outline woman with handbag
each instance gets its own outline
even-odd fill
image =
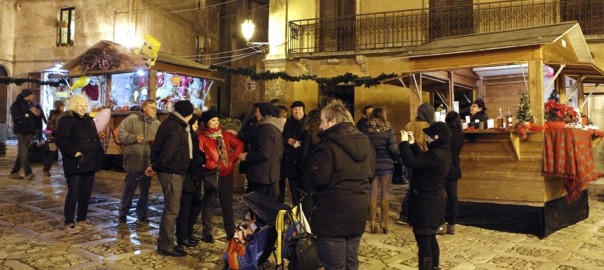
[[[203,235],[201,240],[208,243],[213,243],[212,228],[211,220],[212,220],[214,204],[218,195],[222,209],[224,229],[227,235],[227,241],[233,237],[235,230],[235,226],[233,214],[233,164],[238,161],[239,155],[243,150],[243,142],[229,132],[223,132],[219,120],[219,116],[217,112],[211,110],[203,113],[201,117],[201,122],[205,125],[198,135],[199,147],[206,155],[206,161],[204,165],[204,194],[202,200],[202,217]]]

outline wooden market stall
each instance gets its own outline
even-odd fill
[[[485,100],[488,114],[492,119],[497,116],[497,108],[512,108],[514,116],[522,91],[527,92],[530,99],[530,108],[537,124],[544,124],[544,102],[554,87],[560,94],[561,100],[567,100],[567,96],[574,95],[575,104],[580,104],[583,99],[581,79],[587,76],[602,76],[602,71],[593,64],[593,60],[578,23],[572,22],[535,27],[438,39],[399,56],[410,65],[405,76],[388,82],[408,87],[411,91],[410,100],[410,111],[413,118],[416,109],[422,102],[443,103],[452,110],[455,99],[459,101],[462,118],[472,100],[479,97]],[[565,196],[569,191],[564,188],[564,178],[557,176],[544,176],[544,163],[549,155],[544,159],[548,130],[539,132],[529,132],[525,141],[512,129],[503,131],[486,129],[465,132],[466,141],[461,154],[462,177],[458,185],[460,208],[458,223],[506,231],[528,233],[544,237],[559,229],[587,218],[589,210],[585,186],[571,201]]]
[[[87,94],[91,100],[93,109],[110,108],[112,112],[112,117],[107,130],[107,155],[121,155],[121,149],[112,136],[121,121],[131,113],[135,113],[140,105],[145,99],[150,98],[158,100],[158,119],[163,120],[172,109],[173,102],[183,99],[188,99],[198,108],[204,109],[211,107],[210,94],[217,95],[216,82],[224,80],[217,77],[215,73],[206,66],[193,61],[160,51],[154,65],[150,66],[145,56],[135,53],[135,50],[124,47],[119,44],[108,41],[100,41],[80,55],[64,65],[63,69],[68,70],[73,83],[77,83],[76,77],[88,76],[90,84],[78,87],[74,92]],[[118,160],[117,165],[122,163]]]

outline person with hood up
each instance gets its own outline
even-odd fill
[[[149,176],[153,176],[157,175],[161,186],[164,197],[164,206],[160,223],[157,251],[160,255],[165,256],[184,257],[187,253],[183,248],[174,244],[174,235],[177,219],[179,214],[183,189],[183,182],[190,166],[190,162],[193,157],[193,149],[189,123],[188,122],[192,117],[194,108],[190,101],[184,100],[175,103],[173,111],[160,125],[157,131],[155,139],[151,149],[151,166],[146,169],[145,174]]]
[[[13,133],[16,135],[18,143],[18,154],[17,156],[9,177],[15,179],[22,179],[24,178],[17,173],[23,168],[25,179],[29,180],[33,179],[34,175],[28,158],[28,150],[31,144],[32,139],[36,131],[36,119],[42,115],[42,113],[34,104],[35,96],[31,89],[23,89],[17,97],[16,101],[11,104],[10,108],[10,112],[13,122]]]
[[[421,151],[426,151],[428,149],[423,129],[428,127],[433,121],[434,115],[434,109],[431,104],[426,103],[422,103],[418,108],[416,112],[416,118],[411,121],[405,126],[405,130],[409,131],[413,135],[415,139],[415,143],[417,144]],[[401,203],[401,211],[399,215],[399,219],[397,222],[400,224],[407,224],[407,217],[409,196],[409,192],[408,190]],[[407,167],[408,177],[411,180],[413,176],[413,170]]]
[[[258,104],[255,115],[258,122],[258,126],[249,152],[240,153],[240,160],[247,162],[247,172],[246,176],[248,183],[246,193],[254,191],[276,200],[279,193],[279,189],[278,185],[280,176],[280,169],[284,143],[282,134],[284,122],[279,117],[279,111],[273,104],[264,102]]]
[[[202,223],[203,227],[201,240],[208,243],[213,243],[214,239],[212,235],[212,219],[217,195],[221,205],[224,229],[228,240],[232,238],[235,232],[235,227],[233,209],[233,168],[244,148],[243,142],[229,132],[224,131],[220,125],[219,115],[215,110],[210,110],[203,113],[200,119],[204,126],[199,133],[198,138],[198,147],[206,154],[206,161],[204,165],[205,180],[204,185],[204,194],[202,200]]]
[[[314,200],[315,207],[310,221],[312,230],[317,236],[317,245],[321,261],[325,269],[359,269],[358,253],[360,241],[365,228],[367,210],[369,206],[369,195],[370,183],[375,171],[375,154],[368,137],[359,131],[354,124],[351,114],[340,100],[334,100],[321,110],[321,131],[318,135],[321,139],[309,161],[310,174],[309,178],[315,193]]]
[[[130,115],[121,122],[118,129],[118,139],[123,148],[123,165],[126,172],[120,206],[119,213],[119,223],[126,223],[136,189],[140,186],[139,198],[136,207],[138,222],[148,223],[147,213],[148,209],[148,197],[151,184],[151,177],[144,175],[145,169],[150,165],[150,159],[151,145],[155,138],[160,122],[156,117],[157,113],[157,102],[153,99],[147,99],[142,104],[141,111]]]
[[[399,147],[403,164],[415,171],[410,182],[409,211],[408,222],[412,226],[418,247],[418,268],[422,270],[439,269],[440,250],[436,238],[436,234],[444,220],[446,201],[444,188],[451,164],[451,157],[450,142],[452,135],[448,125],[442,122],[436,122],[423,130],[429,150],[423,152],[415,141],[413,135],[406,131],[401,131],[401,141]]]

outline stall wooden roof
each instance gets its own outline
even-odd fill
[[[130,72],[143,68],[148,69],[142,55],[134,53],[134,51],[114,42],[104,40],[97,43],[87,50],[64,65],[63,69],[69,70],[70,76],[77,76],[97,74],[106,74]],[[207,66],[172,54],[159,51],[158,58],[155,64],[151,69],[160,71],[176,73],[191,76],[223,81],[224,80],[215,75],[213,71]],[[122,55],[124,60],[119,67],[109,70],[104,70],[90,71],[85,73],[79,70],[81,58],[89,53],[94,48],[98,49],[103,48],[112,48]]]

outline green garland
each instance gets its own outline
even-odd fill
[[[381,81],[392,78],[399,76],[395,73],[387,74],[381,74],[376,77],[360,77],[354,74],[348,72],[342,75],[330,78],[318,77],[315,75],[309,75],[293,76],[281,71],[279,72],[266,71],[259,73],[250,68],[236,67],[238,68],[223,66],[211,65],[210,68],[223,73],[245,76],[249,77],[252,81],[262,81],[280,79],[291,82],[297,82],[303,80],[312,80],[322,86],[345,84],[354,84],[355,87],[363,86],[367,88],[381,84]]]
[[[8,84],[6,85],[13,83],[19,86],[23,84],[24,83],[34,83],[42,85],[49,85],[55,87],[66,84],[62,82],[48,81],[43,81],[35,79],[23,78],[2,77],[0,77],[0,84]]]

